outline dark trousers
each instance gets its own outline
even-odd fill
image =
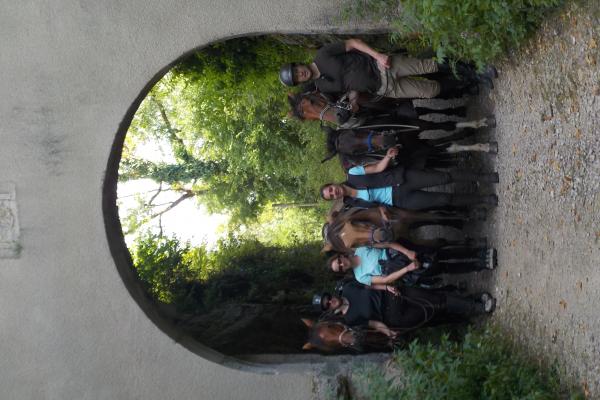
[[[391,328],[409,331],[423,326],[431,322],[438,315],[444,314],[446,306],[446,294],[442,292],[437,292],[420,288],[402,287],[400,290],[401,296],[394,296],[388,293],[384,296],[383,313],[383,322]]]
[[[393,199],[393,205],[397,207],[409,209],[422,209],[437,208],[451,206],[467,206],[485,203],[484,196],[469,194],[462,194],[439,192],[430,192],[419,189],[448,184],[457,180],[453,178],[453,173],[430,170],[406,169],[404,172],[404,183],[393,187],[392,195]]]

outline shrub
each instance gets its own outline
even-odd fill
[[[562,4],[563,0],[418,0],[351,0],[347,7],[345,15],[352,16],[378,18],[387,18],[394,31],[391,36],[392,42],[399,42],[411,52],[419,52],[429,48],[434,50],[438,59],[449,58],[453,60],[474,61],[480,68],[510,49],[517,47],[536,29],[547,14]]]
[[[431,400],[447,399],[451,400],[482,399],[526,399],[537,400],[563,398],[567,397],[560,390],[557,370],[548,371],[533,363],[504,337],[494,330],[488,329],[484,331],[469,331],[461,342],[450,341],[447,336],[443,336],[439,344],[413,342],[404,350],[396,351],[389,366],[397,373],[384,375],[380,369],[367,368],[357,375],[356,381],[361,391],[371,399],[408,399]],[[571,398],[583,398],[578,394],[572,394]]]

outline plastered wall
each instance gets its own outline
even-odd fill
[[[4,218],[4,236],[11,241],[0,261],[0,400],[25,399],[246,399],[311,399],[311,375],[298,373],[260,374],[233,369],[198,356],[159,329],[133,300],[115,266],[107,241],[102,210],[102,193],[107,161],[120,123],[143,89],[158,73],[184,53],[218,39],[259,32],[316,32],[334,29],[339,11],[337,1],[289,0],[186,1],[132,0],[94,0],[18,1],[0,0],[0,187],[11,188],[1,195],[5,209],[14,210],[17,219]],[[346,26],[341,29],[352,32],[357,26]]]

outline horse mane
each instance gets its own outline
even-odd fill
[[[300,120],[304,120],[303,114],[300,110],[300,105],[303,97],[303,93],[291,94],[291,92],[288,96],[288,102],[291,108],[291,109],[293,116],[294,116]]]
[[[340,235],[346,223],[354,223],[350,218],[363,209],[353,207],[347,210],[343,210],[339,211],[336,215],[332,215],[333,218],[328,225],[325,239],[329,242],[334,250],[342,253],[346,253],[351,250],[344,243]]]
[[[365,208],[352,207],[348,209],[339,211],[335,216],[332,212],[332,219],[329,223],[326,234],[326,241],[330,243],[334,251],[345,253],[352,251],[344,243],[340,236],[346,223],[349,223],[355,226],[367,226],[371,224],[364,214],[370,212],[379,214],[379,210],[376,208],[365,209]],[[364,215],[357,215],[358,212]]]
[[[340,232],[341,233],[346,222],[345,220],[341,220],[337,218],[329,224],[326,234],[326,239],[331,245],[333,250],[338,252],[345,253],[351,250],[347,248],[340,236]]]
[[[337,140],[339,136],[339,132],[335,129],[332,128],[328,126],[322,126],[322,130],[323,130],[326,136],[326,147],[329,154],[335,154],[338,152],[337,149]]]

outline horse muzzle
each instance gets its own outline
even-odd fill
[[[385,227],[383,228],[376,228],[372,230],[371,235],[371,244],[385,243],[394,241],[394,234],[391,228],[387,228]]]

